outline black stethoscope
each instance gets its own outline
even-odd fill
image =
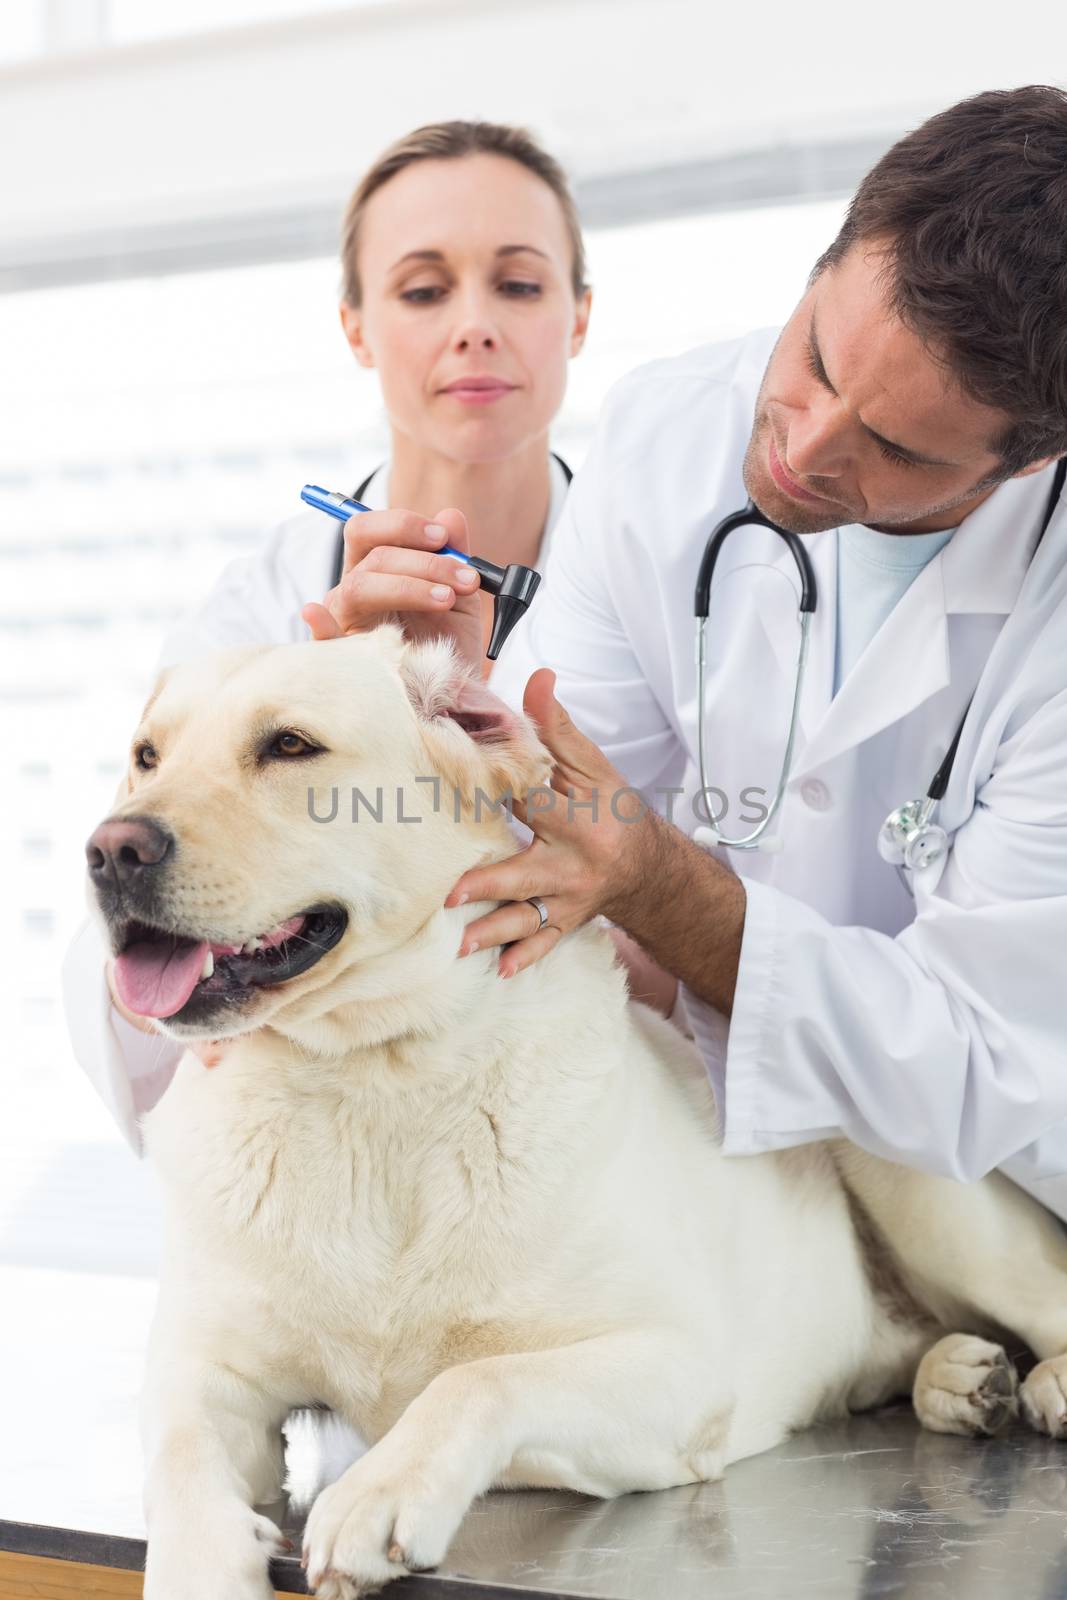
[[[786,544],[796,565],[800,580],[799,614],[800,634],[794,692],[788,735],[777,788],[768,813],[748,835],[733,839],[723,836],[709,816],[709,824],[699,831],[711,843],[737,849],[755,849],[781,806],[790,775],[807,654],[810,625],[817,603],[817,586],[814,571],[803,538],[768,519],[750,499],[746,506],[722,519],[712,531],[703,554],[695,590],[694,608],[697,625],[698,719],[698,757],[702,793],[709,793],[705,753],[705,705],[706,631],[713,574],[721,549],[729,535],[742,526],[757,525],[769,529]],[[882,859],[898,868],[917,870],[938,862],[948,849],[948,836],[933,816],[947,788],[970,703],[967,704],[948,749],[923,798],[909,801],[892,811],[878,832],[877,847]],[[1067,471],[1067,457],[1057,462],[1051,491],[1035,546],[1040,545],[1062,493]]]

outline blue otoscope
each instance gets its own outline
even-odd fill
[[[439,552],[469,565],[479,573],[482,588],[494,597],[493,627],[486,654],[489,660],[496,660],[500,650],[516,624],[529,607],[540,583],[540,574],[529,568],[515,563],[503,568],[483,558],[466,554],[445,544]],[[347,521],[351,516],[372,509],[356,500],[314,485],[305,485],[301,492],[301,500],[341,521]]]

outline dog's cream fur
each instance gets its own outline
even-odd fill
[[[991,1431],[1016,1409],[1015,1380],[996,1339],[1010,1328],[1041,1360],[1021,1390],[1027,1419],[1055,1435],[1067,1411],[1067,1244],[1053,1219],[999,1176],[969,1188],[888,1165],[841,1143],[728,1161],[717,1150],[713,1105],[701,1061],[676,1029],[628,998],[607,933],[589,926],[511,981],[496,977],[497,951],[456,959],[463,925],[479,908],[442,909],[462,871],[515,849],[502,817],[473,815],[472,798],[544,781],[547,759],[528,726],[515,719],[475,740],[449,715],[471,692],[444,646],[405,646],[394,629],[365,638],[226,654],[166,676],[141,722],[160,759],[152,772],[133,771],[114,815],[157,817],[179,841],[167,888],[175,924],[214,940],[245,940],[320,899],[341,901],[351,916],[344,938],[315,966],[212,1033],[234,1035],[221,1065],[209,1071],[190,1053],[144,1130],[165,1191],[166,1248],[143,1401],[149,1600],[196,1594],[268,1600],[267,1564],[278,1530],[250,1508],[275,1498],[282,1478],[280,1426],[291,1408],[322,1401],[351,1422],[372,1447],[314,1502],[305,1532],[310,1582],[326,1597],[363,1595],[407,1570],[440,1563],[471,1500],[492,1486],[559,1485],[603,1497],[700,1481],[810,1423],[914,1390],[920,1420],[945,1432]],[[252,763],[253,731],[269,724],[312,732],[329,750],[311,762]],[[385,821],[349,821],[349,791],[383,785]],[[310,820],[305,796],[313,783],[321,809],[338,786],[339,816],[329,825]],[[397,822],[396,787],[421,822]]]

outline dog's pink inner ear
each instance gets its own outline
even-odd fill
[[[515,713],[481,683],[464,677],[459,682],[449,703],[441,708],[440,714],[455,722],[475,741],[481,743],[504,742],[518,732],[519,720]]]
[[[418,716],[431,724],[451,720],[476,742],[484,745],[502,745],[513,739],[521,740],[524,734],[524,720],[510,708],[477,677],[469,675],[448,649],[439,645],[409,648],[400,668],[407,692]]]

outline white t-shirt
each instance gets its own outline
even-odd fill
[[[947,543],[955,529],[922,534],[892,534],[861,525],[851,525],[837,531],[837,597],[836,646],[833,689],[835,693],[916,577]]]

